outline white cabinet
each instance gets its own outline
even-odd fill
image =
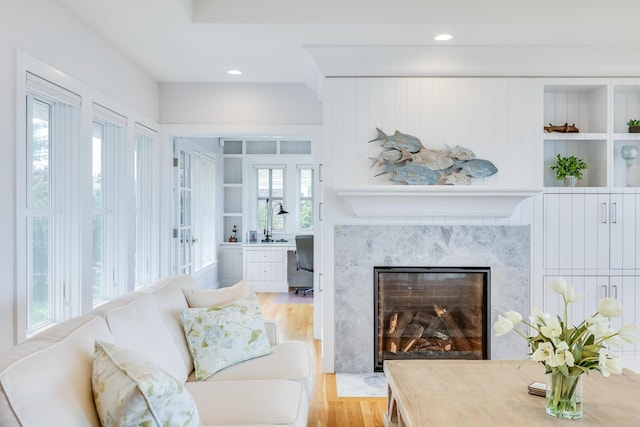
[[[255,292],[288,292],[287,267],[287,247],[282,246],[266,247],[263,245],[252,247],[249,245],[244,245],[244,277],[249,283],[251,290]]]
[[[608,194],[604,193],[545,193],[544,198],[544,270],[570,270],[585,273],[595,273],[606,270],[631,270],[640,269],[640,249],[636,246],[640,238],[640,225],[637,218],[640,214],[640,197],[635,193]]]
[[[243,279],[243,250],[240,244],[230,244],[228,245],[221,245],[220,254],[221,261],[220,280],[221,286],[228,286],[234,284]]]
[[[565,280],[574,287],[577,294],[583,295],[582,299],[568,305],[568,319],[571,326],[576,326],[584,319],[596,313],[598,301],[602,298],[608,297],[615,298],[623,308],[623,316],[610,319],[612,329],[617,330],[623,325],[636,323],[636,307],[640,307],[640,277],[634,276],[612,275],[595,275],[593,276],[564,276]],[[563,298],[547,285],[557,278],[553,276],[544,276],[545,311],[563,316]],[[622,347],[612,349],[624,358],[636,358],[636,352],[640,352],[640,346],[625,343]]]

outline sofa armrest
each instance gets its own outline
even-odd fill
[[[277,321],[273,320],[266,319],[264,320],[267,336],[271,345],[280,345],[280,338],[278,326]]]

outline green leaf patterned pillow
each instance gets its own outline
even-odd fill
[[[224,306],[186,309],[180,313],[185,334],[194,363],[196,381],[202,381],[219,371],[227,367],[243,361],[269,354],[273,351],[267,337],[264,322],[256,295],[252,293],[249,296]]]
[[[193,427],[200,426],[199,414],[195,403],[183,384],[150,360],[132,350],[120,347],[114,344],[96,341],[95,346],[92,378],[93,396],[102,427],[120,426]]]

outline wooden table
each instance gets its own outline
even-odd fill
[[[640,375],[625,369],[621,375],[612,375],[606,379],[597,370],[584,377],[584,392],[583,417],[578,420],[563,420],[555,418],[545,413],[545,398],[527,393],[527,387],[532,381],[546,382],[543,366],[535,362],[484,360],[390,360],[384,362],[384,369],[388,384],[388,411],[384,419],[387,426],[409,427],[444,426],[537,426],[640,426]]]

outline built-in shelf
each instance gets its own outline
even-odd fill
[[[497,187],[479,186],[421,186],[375,185],[371,186],[345,187],[336,189],[336,195],[346,200],[357,217],[417,217],[476,218],[505,218],[511,216],[518,205],[524,200],[542,192],[542,188]]]

